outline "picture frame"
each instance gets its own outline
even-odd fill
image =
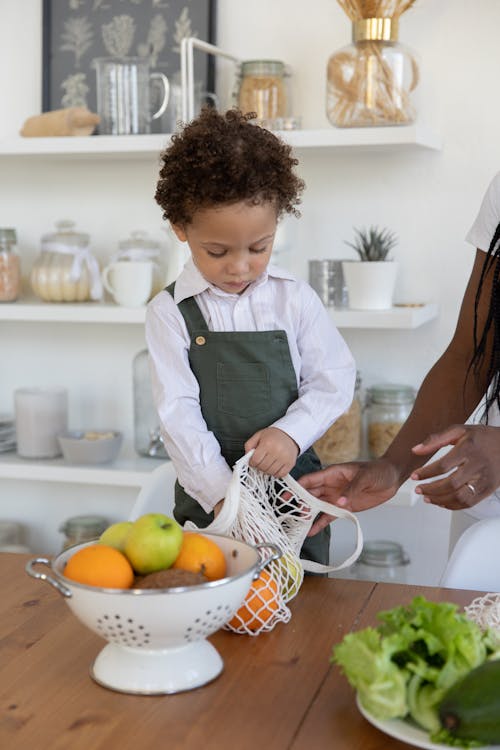
[[[42,0],[42,112],[77,106],[84,106],[97,113],[96,73],[93,66],[94,59],[101,57],[120,57],[135,56],[148,58],[151,72],[163,72],[169,77],[180,75],[180,40],[186,36],[193,36],[216,45],[216,0]],[[212,55],[197,55],[195,62],[195,78],[205,92],[215,92],[215,65]],[[165,132],[163,122],[153,121],[152,132]]]

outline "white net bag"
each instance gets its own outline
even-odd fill
[[[500,593],[488,593],[484,595],[476,598],[468,605],[463,608],[468,618],[472,620],[484,631],[489,629],[492,633],[492,638],[497,642],[500,649]]]
[[[267,475],[249,466],[251,451],[235,463],[232,477],[221,511],[205,531],[226,535],[253,545],[271,542],[281,550],[281,557],[272,560],[253,583],[242,606],[225,627],[235,632],[253,635],[272,630],[278,622],[288,622],[292,616],[287,603],[296,596],[303,581],[304,570],[317,573],[326,573],[346,568],[355,562],[361,552],[363,540],[359,522],[353,513],[317,499],[309,493],[289,475],[280,479]],[[356,528],[356,539],[354,552],[338,565],[328,566],[299,558],[300,550],[316,516],[320,512],[351,521]],[[185,529],[198,529],[193,522],[186,522]]]

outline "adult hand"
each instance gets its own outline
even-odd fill
[[[425,480],[450,472],[449,476],[416,487],[415,492],[423,496],[425,501],[448,509],[455,510],[473,506],[489,495],[500,486],[500,427],[477,425],[454,425],[444,431],[430,436],[412,449],[415,454],[423,456],[433,454],[442,447],[453,446],[449,452],[445,455],[413,472],[411,478],[417,481]]]
[[[255,449],[249,463],[253,467],[258,469],[264,473],[277,477],[282,477],[289,473],[296,463],[299,452],[299,447],[292,438],[279,428],[269,427],[257,432],[245,442],[245,452]]]
[[[392,497],[397,491],[401,483],[396,467],[386,459],[381,458],[370,462],[355,462],[332,465],[320,471],[305,475],[298,480],[301,485],[316,497],[326,502],[346,508],[354,512],[365,510],[381,504]],[[313,536],[328,525],[335,518],[326,514],[321,514],[313,524],[308,535]]]

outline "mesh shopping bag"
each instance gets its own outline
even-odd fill
[[[232,476],[221,511],[205,531],[226,535],[252,545],[271,543],[281,549],[281,555],[270,562],[257,580],[253,582],[244,604],[232,619],[225,627],[235,632],[253,635],[270,630],[279,622],[288,622],[291,616],[287,603],[296,596],[303,581],[304,570],[317,573],[326,573],[346,568],[356,561],[361,551],[363,540],[358,520],[353,513],[319,500],[309,493],[289,475],[279,479],[248,466],[253,450],[235,462]],[[356,528],[356,539],[354,552],[338,565],[328,566],[299,558],[301,547],[315,518],[319,512],[350,520]],[[193,523],[187,521],[185,528],[197,529]]]

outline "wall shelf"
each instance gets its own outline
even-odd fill
[[[0,305],[0,321],[11,321],[35,323],[52,322],[69,323],[145,324],[145,307],[133,308],[122,307],[112,303],[49,303],[20,300],[16,302]],[[331,309],[332,320],[340,328],[364,328],[381,329],[385,328],[402,329],[414,329],[435,318],[438,313],[438,304],[430,303],[417,307],[395,306],[389,310],[371,311]]]
[[[62,458],[39,460],[31,460],[22,458],[13,452],[0,455],[0,478],[27,481],[63,482],[84,485],[104,485],[116,487],[127,487],[140,488],[153,470],[162,463],[159,459],[150,458],[124,453],[115,462],[108,464],[85,466],[68,464]],[[172,477],[175,481],[175,473],[172,464]]]
[[[26,138],[17,136],[0,140],[0,157],[37,157],[43,158],[142,159],[157,158],[162,150],[169,144],[171,136],[167,134],[153,135]],[[410,148],[414,147],[438,150],[442,149],[442,140],[439,135],[424,125],[418,123],[413,125],[365,128],[345,128],[305,129],[275,132],[296,149],[342,149],[351,147],[365,149]]]
[[[393,329],[415,329],[437,317],[439,309],[437,303],[429,303],[419,306],[395,306],[388,310],[375,310],[371,311],[348,309],[344,310],[336,309],[331,310],[332,319],[338,328]]]

